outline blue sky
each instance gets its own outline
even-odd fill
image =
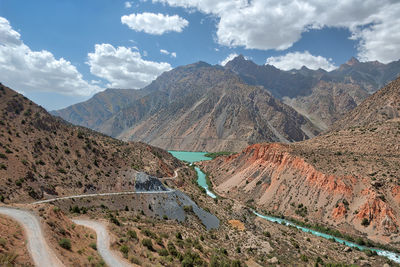
[[[95,93],[108,87],[139,88],[147,84],[163,71],[201,60],[213,64],[220,64],[230,55],[241,54],[259,64],[269,63],[283,69],[297,68],[303,64],[311,68],[321,67],[330,70],[354,56],[363,61],[376,60],[387,62],[398,59],[399,51],[396,45],[398,34],[389,26],[396,22],[399,4],[384,0],[379,7],[356,0],[337,1],[333,7],[323,3],[310,4],[305,1],[286,0],[284,5],[277,5],[271,0],[236,1],[220,0],[211,1],[193,0],[114,1],[108,0],[63,1],[45,0],[28,1],[16,0],[0,0],[0,57],[6,58],[0,64],[0,81],[27,96],[49,110],[56,109],[87,99]],[[374,47],[376,34],[385,41],[390,40],[393,44],[386,49],[381,45]],[[393,13],[391,20],[378,16]],[[121,17],[132,15],[124,21]]]

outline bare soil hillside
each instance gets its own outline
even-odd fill
[[[45,110],[14,91],[0,84],[0,198],[2,202],[30,201],[37,199],[66,195],[85,193],[117,191],[133,189],[132,176],[138,171],[144,171],[158,177],[173,176],[175,168],[182,165],[166,151],[141,143],[133,142],[127,143],[103,135],[85,128],[74,126],[50,115]]]

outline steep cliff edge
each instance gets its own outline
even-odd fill
[[[363,233],[381,242],[400,242],[398,228],[400,224],[400,121],[397,114],[400,92],[400,77],[366,100],[339,122],[334,130],[306,141],[286,145],[278,144],[257,144],[248,147],[238,154],[227,157],[219,157],[212,161],[203,163],[203,167],[209,174],[215,186],[216,191],[225,195],[268,210],[316,223],[323,223],[341,230]],[[393,116],[386,116],[389,109]]]
[[[366,234],[369,238],[381,242],[399,242],[398,229],[400,222],[400,188],[398,184],[400,175],[400,164],[399,155],[393,154],[394,150],[399,147],[398,141],[394,146],[393,150],[370,153],[366,153],[365,145],[356,143],[364,132],[362,128],[350,137],[351,129],[338,134],[289,145],[275,144],[257,144],[249,146],[240,153],[226,157],[219,157],[212,161],[201,163],[202,168],[209,174],[216,192],[230,198],[236,199],[251,206],[255,206],[275,213],[314,223],[322,223],[334,228],[354,234]],[[400,122],[395,121],[385,125],[377,126],[379,130],[383,132],[392,129],[400,129]],[[345,142],[339,142],[346,139],[355,145],[347,149]],[[376,133],[370,133],[365,141],[371,142],[372,138],[376,137]],[[333,146],[325,148],[323,142],[330,142]],[[384,157],[385,152],[393,155]],[[383,155],[384,161],[379,160]]]

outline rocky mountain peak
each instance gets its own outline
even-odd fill
[[[345,63],[346,64],[350,66],[353,66],[359,63],[360,63],[360,61],[354,57],[350,57],[352,58]]]

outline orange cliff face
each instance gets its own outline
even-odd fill
[[[299,219],[306,219],[315,222],[337,225],[345,223],[356,226],[352,228],[369,233],[377,230],[380,234],[395,233],[399,224],[398,218],[389,205],[377,197],[376,191],[370,184],[368,179],[349,175],[341,176],[320,171],[305,159],[291,153],[291,148],[287,145],[274,143],[270,144],[256,144],[249,146],[240,153],[225,157],[219,157],[211,161],[201,163],[203,169],[210,174],[216,192],[252,205]],[[368,217],[371,227],[360,226],[363,217]]]

